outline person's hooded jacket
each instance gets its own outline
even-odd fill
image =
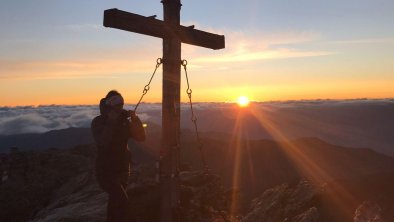
[[[106,116],[102,109],[100,109],[101,114],[93,119],[91,126],[92,132],[98,151],[96,162],[96,173],[100,176],[111,177],[124,175],[124,174],[129,172],[129,166],[131,162],[131,156],[130,151],[128,148],[128,139],[132,138],[138,141],[145,141],[145,132],[142,123],[138,117],[136,116],[132,119],[124,117],[112,122]]]

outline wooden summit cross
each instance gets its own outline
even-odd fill
[[[160,214],[160,222],[171,222],[178,221],[179,213],[178,167],[180,127],[180,101],[181,43],[189,44],[214,49],[221,49],[225,47],[224,36],[210,33],[194,29],[194,26],[187,27],[180,25],[180,10],[182,5],[180,0],[162,0],[164,16],[164,21],[158,20],[153,16],[147,17],[115,9],[109,9],[104,11],[104,26],[147,35],[157,37],[163,39],[163,55],[162,60],[163,64],[162,113],[162,133],[160,154],[162,159],[161,162],[161,188],[162,198]]]

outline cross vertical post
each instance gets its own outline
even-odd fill
[[[181,78],[180,74],[181,68],[181,41],[178,37],[171,34],[171,35],[163,38],[163,72],[162,103],[162,141],[161,154],[162,158],[161,163],[161,171],[163,175],[161,179],[161,195],[162,201],[161,203],[160,222],[175,222],[179,216],[179,189],[178,168],[179,164],[178,160],[179,150],[180,128],[180,82]],[[180,15],[181,5],[180,0],[163,0],[164,23],[169,27],[178,27],[180,24]]]

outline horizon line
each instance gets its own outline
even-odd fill
[[[338,99],[328,98],[306,99],[299,99],[277,100],[271,100],[261,101],[251,100],[250,103],[277,103],[298,102],[303,102],[324,101],[357,101],[370,100],[374,101],[381,100],[393,100],[394,102],[394,97],[370,98],[366,97],[363,97],[359,98],[352,98]],[[37,107],[58,106],[98,106],[98,104],[41,104],[37,105],[18,105],[12,106],[4,105],[0,105],[0,108],[8,108],[29,107]],[[224,104],[237,104],[237,101],[206,101],[204,102],[193,102],[193,104],[211,103]],[[162,102],[141,102],[141,104],[162,104]],[[137,103],[125,103],[125,105],[134,105]],[[189,104],[189,102],[180,102],[180,104]]]

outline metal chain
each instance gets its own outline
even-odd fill
[[[147,93],[149,91],[151,82],[157,70],[162,63],[162,58],[158,58],[156,61],[156,64],[155,69],[147,85],[146,84],[143,90],[142,94],[139,100],[134,109],[134,111],[135,113],[137,109],[141,102],[143,98]]]
[[[208,169],[208,166],[205,159],[202,148],[203,148],[203,143],[200,137],[197,124],[197,118],[194,112],[192,100],[192,90],[190,87],[187,70],[187,60],[183,60],[182,59],[181,64],[184,68],[187,84],[187,88],[186,92],[188,96],[191,110],[191,120],[193,123],[195,128],[196,138],[198,143],[198,147],[200,152],[201,158],[202,161],[204,166],[204,169],[207,173]]]

